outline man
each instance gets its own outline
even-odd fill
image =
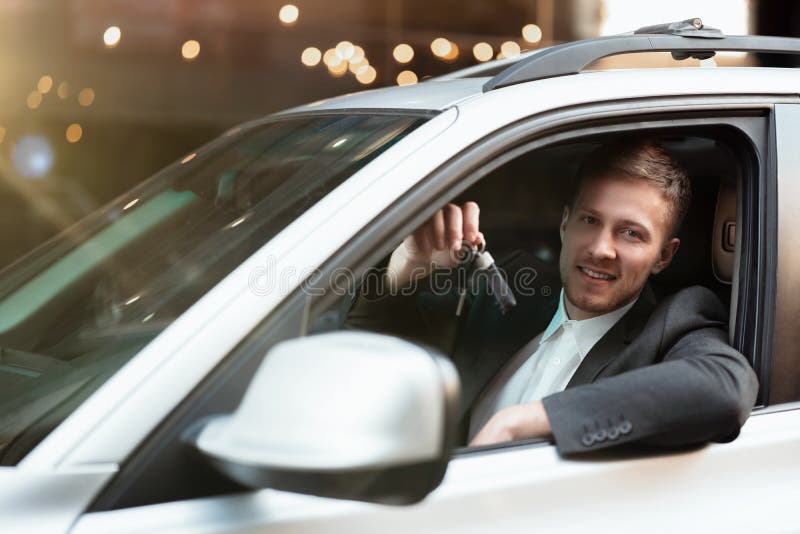
[[[727,344],[725,309],[712,292],[700,286],[684,289],[657,304],[647,283],[649,276],[668,267],[680,244],[676,235],[690,202],[690,184],[685,170],[661,147],[652,141],[626,139],[600,148],[588,157],[580,169],[578,190],[570,206],[564,208],[560,229],[559,277],[563,288],[554,300],[519,299],[521,304],[504,319],[482,298],[473,299],[465,321],[452,325],[453,300],[424,291],[372,302],[362,300],[351,310],[350,325],[388,331],[432,342],[452,355],[462,377],[465,401],[471,404],[470,445],[484,445],[526,438],[553,437],[560,452],[566,454],[631,442],[658,445],[681,445],[734,439],[752,408],[758,387],[756,377],[745,358]],[[452,252],[464,241],[472,244],[481,240],[478,205],[469,202],[462,207],[449,204],[407,238],[392,254],[386,277],[393,291],[430,281],[432,269],[456,265]],[[512,279],[522,266],[536,265],[534,258],[519,254],[504,266]]]

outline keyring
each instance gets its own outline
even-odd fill
[[[458,261],[462,263],[479,255],[483,254],[486,248],[486,244],[484,240],[479,237],[477,242],[471,243],[462,239],[460,248],[455,252],[455,256]],[[476,246],[476,250],[472,249]]]
[[[478,239],[478,243],[476,245],[478,248],[478,252],[479,254],[483,254],[486,248],[486,244],[485,240],[481,237],[479,235]]]
[[[460,263],[471,262],[474,258],[475,251],[472,250],[472,245],[462,239],[461,244],[458,250],[454,254],[456,260]]]
[[[486,247],[485,241],[482,237],[478,236],[477,241],[472,243],[462,240],[462,247],[466,246],[471,249],[473,246],[477,248],[476,252],[481,255],[485,251]]]

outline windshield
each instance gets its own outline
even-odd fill
[[[72,228],[0,274],[0,464],[14,464],[109,377],[219,281],[307,209],[382,152],[426,120],[418,116],[349,113],[286,118],[233,131],[169,167],[127,195]]]

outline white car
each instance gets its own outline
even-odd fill
[[[214,532],[698,532],[792,532],[800,530],[793,508],[800,502],[800,297],[800,150],[800,71],[766,68],[695,68],[583,71],[586,65],[607,55],[656,50],[702,58],[723,50],[800,53],[800,39],[726,36],[691,21],[543,49],[514,61],[493,62],[416,85],[375,90],[314,103],[240,126],[176,163],[4,271],[0,277],[0,530],[90,533],[171,531]],[[451,437],[459,380],[449,360],[407,341],[365,332],[339,331],[361,276],[380,263],[405,236],[447,201],[480,199],[482,229],[495,256],[523,245],[544,261],[555,261],[558,217],[578,160],[600,141],[633,130],[660,138],[690,168],[695,194],[678,260],[654,283],[665,293],[687,284],[705,284],[730,306],[730,342],[749,358],[761,381],[758,404],[735,442],[681,450],[604,452],[564,458],[547,441],[527,441],[482,448],[458,447]]]

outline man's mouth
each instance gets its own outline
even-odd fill
[[[607,273],[602,272],[593,270],[583,266],[579,266],[579,270],[587,276],[593,279],[600,280],[614,280],[616,277]]]

